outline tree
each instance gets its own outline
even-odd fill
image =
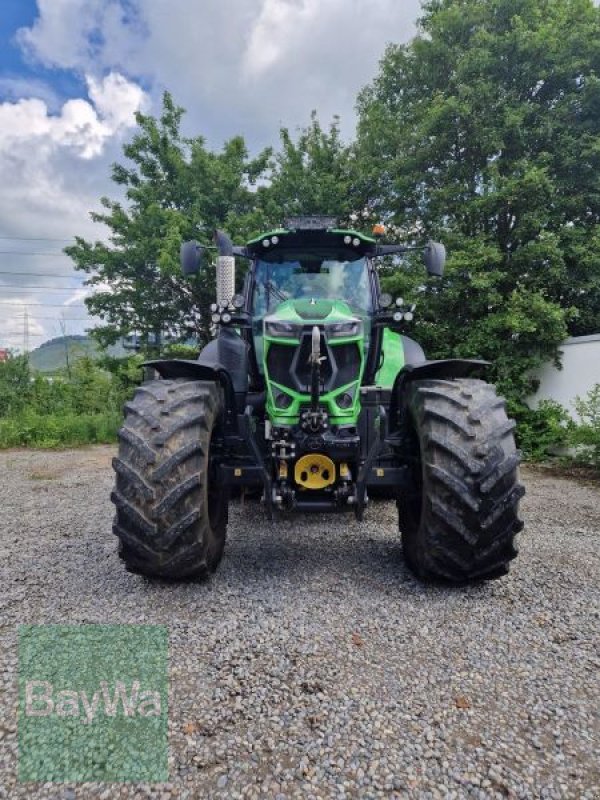
[[[31,392],[31,382],[32,376],[27,355],[15,355],[11,353],[7,360],[0,362],[0,418],[18,414],[27,404],[30,400]]]
[[[533,388],[526,371],[556,354],[557,344],[567,335],[600,330],[600,96],[600,13],[590,0],[432,0],[425,4],[419,35],[408,45],[391,45],[385,53],[378,76],[358,97],[359,124],[356,151],[361,167],[361,187],[372,210],[408,239],[432,236],[446,241],[450,256],[445,279],[436,285],[423,281],[421,269],[412,264],[406,273],[388,278],[390,287],[420,296],[421,316],[418,331],[433,356],[470,354],[490,358],[504,390],[521,399]]]
[[[353,205],[352,149],[341,141],[337,119],[324,131],[313,112],[310,125],[299,132],[296,142],[287,129],[281,129],[281,150],[275,154],[269,148],[250,159],[243,137],[233,137],[219,153],[208,150],[202,137],[184,138],[180,132],[183,110],[165,92],[161,117],[137,114],[138,132],[124,148],[127,164],[114,164],[111,179],[124,190],[124,200],[101,199],[105,212],[92,214],[92,219],[109,227],[111,241],[90,243],[81,238],[65,251],[73,258],[76,268],[89,274],[87,285],[95,288],[94,295],[85,301],[91,313],[99,315],[105,322],[91,333],[105,346],[132,332],[138,333],[145,348],[168,333],[172,340],[184,341],[191,336],[203,343],[209,336],[209,306],[215,300],[214,271],[207,262],[194,280],[180,276],[179,248],[182,241],[194,238],[211,248],[214,228],[224,228],[236,241],[244,241],[269,228],[281,225],[285,215],[299,213],[326,213],[348,218]]]
[[[257,221],[256,194],[252,187],[265,173],[271,156],[268,149],[251,160],[241,136],[226,142],[220,153],[208,151],[201,136],[187,140],[180,132],[183,109],[175,105],[169,93],[164,93],[162,113],[159,118],[137,113],[138,131],[123,151],[129,163],[113,165],[112,179],[125,192],[125,202],[101,198],[105,212],[91,214],[94,220],[105,224],[111,232],[109,243],[88,242],[78,237],[75,245],[65,248],[77,267],[90,275],[86,284],[95,288],[94,295],[85,301],[89,311],[106,322],[92,332],[104,346],[136,330],[143,342],[158,341],[166,334],[175,339],[185,339],[194,334],[202,342],[208,335],[209,321],[207,310],[214,297],[214,270],[205,267],[194,280],[181,277],[179,265],[179,246],[184,239],[196,239],[211,247],[213,229],[224,226],[234,233],[253,232]]]
[[[355,162],[353,149],[342,141],[339,126],[339,119],[335,117],[327,130],[323,130],[315,111],[312,111],[310,125],[300,130],[295,141],[287,128],[280,129],[281,148],[272,159],[268,185],[260,189],[260,199],[266,219],[279,226],[285,217],[298,214],[320,214],[336,216],[340,221],[347,220],[360,203],[355,187]]]

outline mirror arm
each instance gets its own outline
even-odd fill
[[[249,252],[245,246],[236,246],[234,245],[232,249],[233,255],[239,257],[249,259],[253,258]]]
[[[375,257],[389,255],[402,254],[411,250],[421,249],[414,247],[410,247],[403,245],[394,244],[386,245],[382,245],[378,244],[375,248]]]

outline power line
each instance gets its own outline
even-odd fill
[[[18,275],[16,276],[24,275],[38,277],[64,278],[69,279],[75,279],[82,280],[83,278],[75,274],[71,275],[63,275],[51,273],[42,273],[23,271],[10,271],[0,270],[0,275]]]
[[[69,256],[64,253],[58,253],[30,251],[16,251],[10,250],[8,251],[0,250],[0,255],[15,255],[22,256],[20,255],[33,256],[52,256],[57,257],[68,258]]]
[[[31,303],[19,302],[17,303],[0,300],[0,305],[12,306],[19,308],[42,308],[51,307],[68,309],[75,308],[88,308],[85,304],[80,303],[76,304],[65,305],[64,303],[57,304],[47,303]]]
[[[9,336],[18,336],[23,337],[23,331],[0,331],[0,336],[4,337]],[[28,333],[27,335],[30,337],[44,337],[48,335],[45,333]]]
[[[43,241],[62,242],[75,241],[74,237],[68,238],[62,238],[40,237],[29,237],[7,236],[0,236],[0,240],[30,241]]]
[[[30,290],[28,289],[37,290],[64,291],[72,291],[77,290],[81,288],[89,288],[84,286],[78,287],[79,286],[67,287],[57,287],[34,285],[26,285],[10,286],[2,284],[0,287],[1,290],[9,290],[13,291]]]

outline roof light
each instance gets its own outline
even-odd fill
[[[337,224],[337,219],[332,216],[323,216],[316,215],[312,216],[298,216],[287,218],[284,223],[285,229],[300,230],[325,230],[335,228]]]
[[[227,312],[223,314],[221,319],[224,324],[226,324],[230,323],[232,318],[230,313]]]
[[[352,237],[348,235],[344,236],[344,243],[348,245],[351,244],[352,240]]]
[[[355,237],[352,241],[352,243],[354,247],[358,247],[360,244],[360,239],[356,238]]]
[[[219,323],[221,319],[220,314],[216,313],[213,313],[211,317],[211,319],[214,324],[218,324]]]
[[[271,241],[271,242],[273,245],[277,245],[279,241],[279,237],[277,236],[272,236]]]
[[[402,321],[403,317],[403,316],[402,312],[395,312],[393,315],[393,319],[395,322],[399,322]]]

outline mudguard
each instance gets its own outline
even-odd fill
[[[404,406],[403,400],[406,395],[406,386],[412,381],[432,379],[448,379],[470,377],[481,377],[490,365],[488,361],[469,359],[447,359],[441,360],[424,361],[420,363],[407,364],[399,371],[394,382],[390,402],[388,431],[390,436],[394,435],[402,425]]]
[[[218,382],[223,388],[225,401],[226,425],[230,430],[237,428],[237,417],[236,398],[232,379],[227,369],[217,362],[207,365],[195,360],[181,359],[161,359],[144,362],[142,366],[154,369],[163,378],[189,378],[193,380],[197,380]]]

